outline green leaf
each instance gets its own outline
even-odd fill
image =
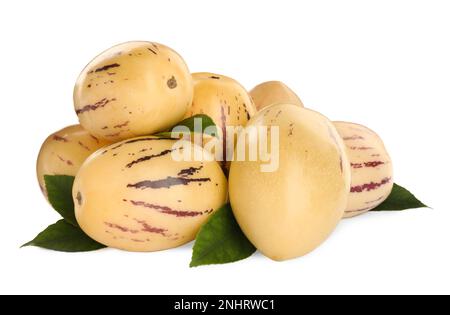
[[[203,265],[218,264],[223,264],[238,261],[250,257],[256,250],[255,248],[245,236],[241,230],[233,215],[230,205],[226,205],[211,215],[208,221],[200,230],[197,236],[193,250],[192,260],[189,267],[195,267]]]
[[[203,114],[198,114],[200,115],[195,115],[182,121],[178,123],[169,130],[173,130],[175,127],[182,126],[187,127],[191,133],[192,133],[196,132],[195,127],[195,121],[198,120],[201,122],[201,133],[204,133],[210,135],[217,136],[217,129],[215,124],[213,120],[208,116]],[[165,131],[167,132],[162,132],[155,135],[155,136],[162,137],[171,137],[172,133],[171,131]],[[207,128],[212,130],[206,130]],[[214,128],[209,128],[207,127],[212,127]]]
[[[176,126],[183,126],[188,127],[191,132],[195,132],[195,121],[196,119],[200,119],[201,121],[202,133],[205,133],[205,129],[209,127],[216,127],[215,123],[214,122],[209,116],[202,114],[198,114],[184,120],[178,123]],[[216,129],[215,134],[217,131]],[[212,133],[207,133],[210,134]]]
[[[33,240],[23,245],[22,247],[29,246],[35,246],[57,251],[68,252],[82,252],[98,250],[98,249],[105,248],[105,246],[93,240],[88,236],[79,228],[68,223],[64,220],[61,220],[56,223],[48,227]]]
[[[74,180],[74,176],[58,175],[51,176],[49,175],[45,175],[44,178],[48,196],[49,201],[53,208],[69,223],[75,226],[78,226],[75,216],[74,209],[74,205],[72,195],[72,189]]]
[[[410,192],[406,189],[396,184],[394,184],[393,190],[389,196],[384,202],[371,211],[399,211],[409,209],[428,207],[420,201]]]

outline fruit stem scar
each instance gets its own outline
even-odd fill
[[[177,87],[177,82],[174,76],[172,76],[167,82],[167,86],[171,89],[173,89]]]
[[[77,202],[80,207],[82,205],[82,201],[83,201],[82,195],[80,191],[78,191],[76,197]]]

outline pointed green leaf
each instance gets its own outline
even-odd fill
[[[172,130],[176,127],[180,126],[187,127],[191,133],[196,132],[195,128],[195,124],[196,120],[200,122],[201,122],[201,128],[200,132],[210,135],[217,136],[217,129],[215,124],[213,120],[208,116],[203,114],[198,114],[200,115],[195,115],[182,121],[178,123],[169,130],[171,131],[162,132],[154,135],[160,137],[172,137]]]
[[[205,133],[205,129],[209,127],[216,127],[216,126],[213,120],[208,116],[203,114],[198,114],[200,115],[195,115],[180,122],[175,126],[183,126],[188,127],[191,132],[195,132],[195,121],[196,119],[200,119],[201,121],[202,133]]]
[[[64,220],[61,220],[56,223],[48,227],[33,240],[23,245],[22,247],[27,246],[35,246],[56,251],[69,252],[82,252],[98,250],[98,249],[105,248],[105,246],[93,240],[88,236],[79,228],[68,223]]]
[[[45,175],[44,178],[48,196],[49,201],[53,208],[69,223],[75,226],[78,226],[75,216],[74,209],[74,205],[72,195],[72,189],[74,180],[74,176],[58,175],[51,176],[49,175]]]
[[[371,211],[399,211],[409,209],[428,207],[419,200],[410,192],[406,189],[396,184],[394,184],[393,190],[389,196],[384,202]]]
[[[226,205],[212,214],[207,223],[202,227],[197,236],[193,250],[192,260],[189,267],[195,267],[203,265],[216,264],[223,264],[238,261],[249,257],[257,250],[244,235],[234,217],[230,206]]]

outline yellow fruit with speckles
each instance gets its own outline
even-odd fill
[[[173,126],[182,119],[191,104],[193,95],[193,87],[191,75],[182,57],[170,48],[164,45],[148,42],[128,42],[110,48],[91,61],[79,76],[74,89],[74,106],[80,122],[83,127],[94,135],[108,140],[115,141],[162,131]]]
[[[39,184],[45,196],[47,195],[45,187],[44,175],[64,175],[75,176],[84,161],[93,153],[98,149],[111,143],[100,139],[91,135],[79,125],[72,125],[50,135],[41,146],[37,161],[37,175]]]
[[[375,132],[364,126],[358,124],[346,122],[333,122],[336,128],[346,145],[346,149],[352,171],[352,175],[351,188],[347,207],[344,216],[347,218],[356,216],[367,212],[375,208],[385,200],[391,192],[394,184],[392,162],[381,138]]]
[[[226,126],[230,126],[235,127],[244,126],[252,116],[256,113],[256,109],[250,96],[244,87],[239,83],[233,79],[222,75],[210,73],[195,73],[192,75],[194,82],[194,96],[191,108],[187,111],[186,118],[199,114],[205,114],[212,118],[217,127],[222,140],[222,159],[221,163],[224,168],[226,165],[226,150],[223,148],[228,148],[229,152],[233,150],[234,141],[230,141],[226,142],[227,136]],[[206,136],[204,140],[206,143],[212,139]]]
[[[315,249],[330,235],[342,218],[347,202],[350,185],[350,169],[343,142],[332,123],[324,116],[316,112],[293,105],[281,105],[270,106],[260,112],[248,123],[247,128],[267,126],[273,129],[279,128],[279,168],[273,172],[262,172],[260,167],[268,163],[259,158],[255,161],[232,161],[229,179],[230,199],[232,208],[238,223],[249,240],[265,255],[274,260],[286,260],[304,255]],[[247,137],[247,146],[258,142],[257,133],[242,133],[239,138]]]
[[[130,251],[155,251],[177,247],[193,240],[202,224],[208,219],[209,215],[227,202],[227,181],[220,167],[204,149],[187,141],[178,142],[170,138],[140,137],[117,143],[96,152],[84,163],[75,179],[73,190],[76,218],[83,231],[95,240],[107,246]],[[189,152],[193,154],[203,154],[204,159],[199,161],[177,161],[171,154]],[[177,143],[183,143],[183,147],[173,146]]]
[[[300,107],[304,107],[302,102],[295,92],[282,82],[278,81],[268,81],[258,85],[249,92],[253,100],[258,111],[266,107],[277,104],[291,104],[296,105]]]

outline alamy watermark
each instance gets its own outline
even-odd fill
[[[242,161],[261,162],[260,171],[269,173],[277,171],[279,167],[279,126],[250,126],[246,127],[226,126],[220,129],[214,126],[210,126],[203,129],[201,118],[194,118],[194,133],[187,126],[178,126],[173,129],[171,133],[172,138],[181,139],[173,146],[172,157],[175,161],[211,161],[215,160],[221,162]],[[197,145],[203,147],[204,150],[186,150],[187,141],[193,142]]]

